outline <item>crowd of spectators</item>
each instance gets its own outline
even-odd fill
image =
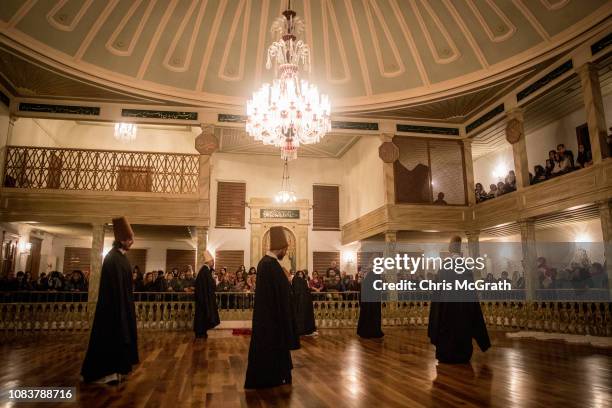
[[[37,279],[33,279],[31,272],[18,271],[17,273],[11,271],[6,278],[0,280],[0,291],[40,291],[73,292],[88,292],[88,281],[84,273],[80,270],[75,270],[70,272],[64,273],[57,271],[52,271],[49,274],[42,272]]]
[[[487,192],[481,183],[475,183],[475,194],[477,203],[485,201],[516,190],[516,176],[514,170],[510,170],[505,178],[503,182],[501,181],[496,184],[491,184],[489,187],[489,191]]]
[[[592,263],[587,260],[581,261],[573,261],[565,267],[555,268],[548,265],[546,258],[540,256],[537,260],[537,269],[539,288],[542,289],[608,289],[608,277],[605,268],[601,263],[597,262]]]

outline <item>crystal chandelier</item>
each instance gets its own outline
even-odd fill
[[[137,125],[130,123],[116,123],[115,125],[114,136],[116,139],[124,143],[128,143],[134,141],[136,137],[137,131]]]
[[[295,194],[290,187],[290,182],[288,164],[288,159],[284,159],[284,164],[282,180],[281,184],[281,188],[275,196],[275,202],[280,203],[292,203],[297,200]]]
[[[316,86],[299,77],[299,66],[310,73],[310,51],[308,45],[296,38],[304,31],[304,23],[290,7],[290,0],[288,9],[284,11],[282,17],[278,17],[272,25],[271,32],[280,38],[269,46],[267,56],[266,68],[270,69],[274,63],[275,69],[275,78],[272,84],[264,83],[258,91],[254,92],[251,100],[247,101],[247,117],[246,130],[254,139],[280,148],[282,160],[294,160],[297,156],[297,150],[300,145],[318,143],[331,128],[331,110],[328,95],[319,94]]]

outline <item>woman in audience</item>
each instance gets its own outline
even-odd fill
[[[319,276],[318,271],[314,270],[312,274],[312,277],[309,282],[309,286],[312,291],[316,292],[320,292],[324,291],[324,285]]]
[[[69,291],[82,292],[87,291],[87,284],[85,280],[84,276],[81,270],[76,270],[72,273],[71,278],[66,284],[66,288],[65,290]]]
[[[516,191],[516,176],[514,170],[510,170],[505,180],[504,188],[504,192],[509,192]]]
[[[553,177],[557,174],[559,170],[558,165],[558,159],[557,152],[554,150],[550,150],[549,153],[549,157],[546,161],[545,165],[545,169],[547,178]]]
[[[242,273],[237,273],[236,277],[235,282],[232,289],[233,292],[242,292],[246,291],[246,282]]]
[[[255,275],[257,272],[256,268],[254,267],[250,267],[248,273],[248,275]]]
[[[490,184],[490,188],[488,196],[487,195],[488,199],[494,198],[498,196],[497,189],[497,185],[495,184]]]
[[[537,164],[534,168],[534,176],[531,182],[531,184],[536,184],[546,180],[547,179],[546,175],[546,171],[543,166]]]
[[[174,276],[172,272],[166,272],[165,277],[165,291],[170,292],[171,292],[175,291],[176,287],[177,280],[173,278],[175,277]]]
[[[249,292],[253,293],[255,292],[256,284],[256,275],[254,274],[252,274],[248,276],[246,283],[246,291]]]
[[[39,276],[39,278],[36,285],[36,289],[39,291],[45,291],[49,289],[48,283],[48,279],[47,274],[43,272]]]
[[[64,283],[61,275],[59,271],[52,271],[49,279],[48,284],[50,290],[55,291],[59,291],[63,289]]]
[[[504,182],[501,182],[501,181],[497,183],[497,189],[495,193],[495,197],[498,197],[506,193],[505,186]]]
[[[488,198],[487,195],[486,191],[484,189],[482,184],[480,183],[476,183],[475,188],[476,203],[484,201]]]
[[[144,291],[147,292],[154,292],[155,290],[155,282],[153,274],[153,272],[148,272],[145,274],[144,283]]]
[[[585,150],[585,148],[583,144],[579,144],[578,147],[578,153],[577,162],[580,167],[583,168],[590,166],[593,164],[591,151],[589,150]]]

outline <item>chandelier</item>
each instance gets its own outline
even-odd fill
[[[310,50],[307,44],[296,38],[304,31],[304,23],[291,8],[289,0],[289,7],[272,24],[271,32],[280,38],[268,47],[266,68],[275,67],[275,78],[271,84],[264,83],[247,103],[247,115],[246,132],[255,139],[267,145],[273,145],[281,149],[281,159],[286,160],[297,159],[297,150],[300,145],[318,143],[331,128],[331,110],[328,95],[319,94],[316,86],[299,77],[299,66],[310,73]]]
[[[130,123],[116,123],[115,125],[114,136],[116,139],[124,143],[128,143],[134,141],[136,137],[137,131],[137,125]]]
[[[288,164],[288,159],[284,159],[284,164],[282,180],[281,185],[281,189],[276,193],[275,198],[275,202],[280,203],[292,203],[296,201],[296,197],[295,193],[291,190],[290,186],[290,182]]]

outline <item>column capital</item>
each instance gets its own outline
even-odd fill
[[[478,239],[480,235],[481,232],[478,230],[474,230],[472,231],[466,231],[465,234],[468,240],[473,239]]]
[[[383,142],[392,142],[394,135],[395,137],[394,133],[388,132],[383,132],[379,134],[379,139]]]
[[[397,240],[397,232],[399,231],[393,230],[387,230],[389,231],[385,231],[385,242],[396,242]]]
[[[521,122],[524,122],[524,118],[525,110],[527,110],[523,107],[516,107],[506,111],[506,121],[507,123],[511,121],[512,120],[517,120]]]
[[[597,73],[598,71],[597,67],[594,63],[589,61],[577,67],[576,70],[581,76],[584,75],[589,75],[593,73]]]

